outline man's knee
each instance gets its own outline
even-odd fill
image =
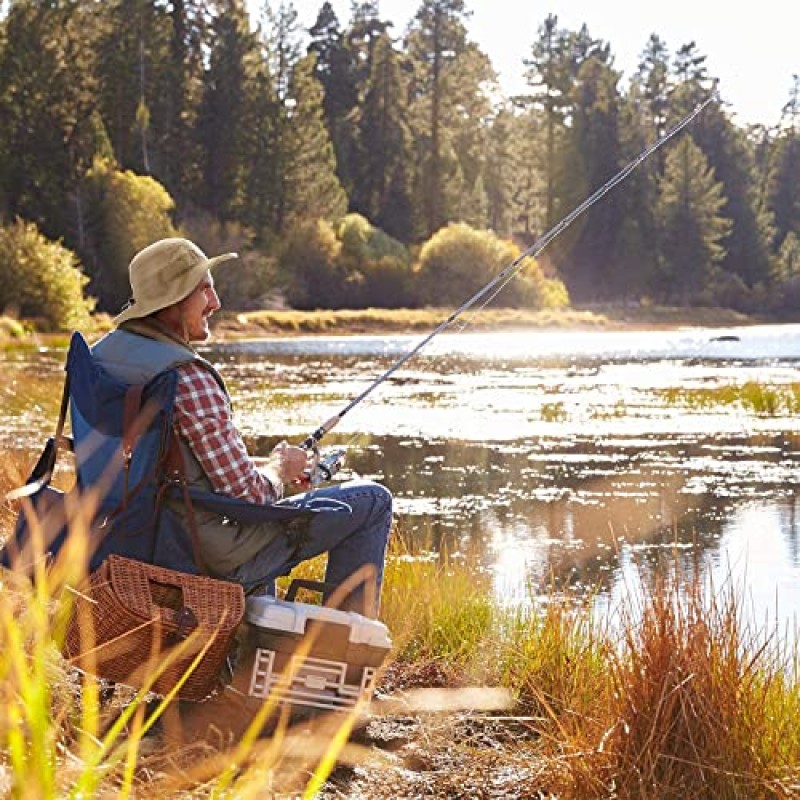
[[[384,486],[378,483],[372,482],[372,489],[375,499],[376,507],[385,513],[391,513],[393,501],[393,497],[390,491]]]
[[[359,479],[350,481],[341,485],[342,499],[345,503],[352,503],[367,500],[370,505],[362,505],[363,508],[371,508],[373,516],[391,514],[393,499],[391,492],[383,485],[367,479]]]

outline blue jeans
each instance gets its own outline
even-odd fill
[[[372,616],[377,616],[387,546],[392,520],[392,496],[384,486],[370,481],[355,480],[291,496],[290,502],[308,504],[312,509],[316,503],[328,507],[313,514],[307,532],[296,541],[288,535],[277,535],[253,557],[225,576],[242,584],[247,592],[264,587],[268,593],[274,594],[274,581],[279,576],[287,574],[300,563],[324,552],[328,553],[325,582],[338,587],[355,573],[365,576],[338,606],[343,609],[356,611]]]

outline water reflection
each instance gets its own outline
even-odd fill
[[[745,580],[753,615],[792,624],[800,603],[800,537],[798,517],[800,421],[790,416],[758,417],[735,407],[681,410],[665,405],[663,389],[720,386],[751,381],[783,386],[797,381],[800,326],[740,329],[727,341],[712,341],[720,332],[697,331],[575,334],[555,333],[443,336],[343,419],[327,443],[348,445],[350,471],[384,481],[395,493],[403,531],[438,552],[477,552],[492,575],[498,600],[513,604],[554,588],[593,592],[601,604],[617,602],[637,572],[678,558],[689,570],[698,564],[716,580]],[[300,439],[341,409],[417,341],[415,337],[330,337],[220,345],[205,353],[220,366],[232,391],[237,416],[253,454],[265,455],[279,438]],[[34,446],[51,431],[57,410],[63,354],[3,357],[1,441],[5,447]]]

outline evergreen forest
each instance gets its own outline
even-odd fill
[[[715,91],[720,91],[696,119],[555,240],[494,302],[528,309],[611,302],[719,306],[779,316],[800,304],[800,78],[787,76],[787,99],[778,126],[740,125],[694,41],[671,49],[655,31],[643,45],[636,73],[625,76],[615,66],[613,43],[595,39],[587,28],[567,30],[552,13],[542,20],[519,64],[526,91],[505,97],[489,58],[469,36],[467,0],[422,0],[404,31],[381,15],[378,0],[353,0],[349,20],[339,20],[328,2],[321,2],[314,25],[304,30],[290,1],[262,2],[257,14],[242,0],[11,0],[0,4],[0,306],[57,325],[77,324],[93,309],[115,313],[128,297],[127,264],[137,250],[160,236],[186,235],[210,253],[239,251],[237,266],[220,268],[217,281],[226,306],[250,310],[283,303],[298,309],[445,306],[462,302]]]

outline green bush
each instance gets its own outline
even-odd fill
[[[156,240],[178,235],[169,217],[175,204],[165,188],[153,178],[117,169],[114,163],[106,159],[98,158],[86,175],[89,192],[89,232],[91,257],[89,270],[92,281],[91,289],[98,295],[102,309],[116,312],[129,297],[128,264],[136,252]]]
[[[13,224],[0,228],[0,310],[8,309],[21,316],[40,319],[47,328],[62,330],[86,326],[95,303],[94,298],[86,298],[83,291],[89,279],[81,271],[77,256],[57,242],[48,241],[38,230],[35,224],[18,219]]]
[[[391,258],[399,262],[408,261],[409,256],[406,247],[401,243],[370,223],[366,218],[354,213],[344,216],[337,227],[337,234],[342,246],[342,257],[364,262],[369,261],[379,261],[385,258]]]
[[[494,232],[477,230],[463,223],[456,223],[441,229],[423,245],[415,269],[419,282],[419,291],[424,302],[434,305],[456,306],[467,300],[520,256],[520,250],[514,243],[500,238]],[[526,258],[520,265],[519,273],[496,298],[494,305],[539,309],[563,307],[568,304],[568,294],[561,280],[545,278],[534,258]]]
[[[347,293],[346,276],[340,264],[341,245],[332,226],[323,219],[298,224],[284,237],[279,258],[280,272],[285,283],[287,300],[292,307],[302,310],[340,307]]]
[[[343,307],[353,308],[380,307],[395,308],[415,305],[409,253],[404,245],[373,225],[360,214],[348,214],[338,225],[337,232],[341,245],[340,258],[348,294],[343,303]]]
[[[224,308],[237,311],[260,310],[279,305],[282,299],[277,284],[277,266],[275,258],[256,248],[252,231],[236,222],[221,223],[208,214],[200,213],[182,221],[181,233],[196,243],[211,257],[228,252],[237,252],[239,259],[223,263],[214,270],[215,286]]]

